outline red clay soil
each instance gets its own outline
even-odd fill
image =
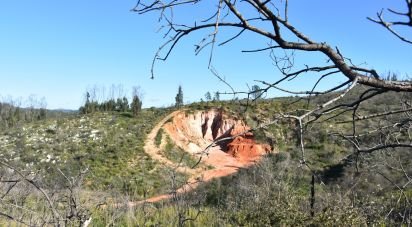
[[[227,145],[227,154],[231,155],[241,162],[250,162],[251,160],[255,160],[260,158],[263,154],[269,153],[271,150],[270,146],[266,144],[264,145],[260,144],[256,144],[256,143],[251,136],[240,136],[238,137],[237,137],[231,142]]]
[[[173,118],[165,123],[162,121],[164,130],[174,143],[185,151],[191,154],[196,158],[202,157],[201,162],[207,166],[214,167],[211,169],[199,167],[191,171],[192,175],[185,186],[177,190],[177,193],[183,193],[194,189],[201,182],[206,182],[216,178],[227,176],[235,173],[240,169],[252,165],[264,155],[271,151],[271,147],[266,144],[259,144],[255,141],[252,132],[244,133],[250,129],[242,120],[230,118],[223,113],[217,110],[211,110],[207,111],[199,111],[191,114],[187,114],[182,111],[177,113],[172,114]],[[164,194],[144,200],[147,202],[156,202],[171,198],[171,194]],[[225,141],[214,146],[207,150],[204,150],[214,141],[227,137],[234,137],[234,139]],[[150,134],[156,135],[160,127],[156,127]],[[149,151],[149,156],[154,153]]]

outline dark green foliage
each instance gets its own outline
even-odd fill
[[[176,93],[175,102],[175,107],[178,108],[182,107],[184,103],[183,100],[183,91],[181,86],[179,86],[178,91],[177,95]]]
[[[164,131],[161,127],[158,131],[157,135],[156,133],[155,141],[155,145],[158,147],[159,147],[162,141]]]
[[[212,100],[212,98],[210,92],[209,91],[205,93],[205,100],[208,102]]]
[[[41,120],[46,119],[47,115],[47,110],[44,108],[40,108],[39,110],[39,114],[37,118],[39,120]]]
[[[115,111],[116,107],[116,102],[112,99],[106,101],[101,104],[101,108],[100,109],[104,111]]]
[[[119,98],[115,101],[114,99],[110,99],[106,101],[104,101],[100,103],[96,101],[89,101],[86,97],[86,102],[85,105],[80,107],[79,110],[80,113],[85,114],[93,113],[98,112],[108,112],[112,111],[123,112],[127,112],[131,110],[129,106],[128,99],[125,97],[121,98]]]
[[[129,107],[127,98],[125,97],[121,98],[119,98],[117,99],[115,107],[115,111],[121,112],[125,112],[128,111]]]
[[[86,99],[84,107],[80,107],[80,112],[84,114],[90,113],[92,110],[91,111],[90,93],[88,92],[86,92]]]
[[[213,99],[213,101],[220,101],[220,94],[217,90],[217,92],[215,92]]]
[[[251,95],[253,100],[257,100],[257,99],[261,98],[261,97],[263,93],[263,92],[259,86],[257,85],[253,85],[251,89]]]
[[[125,112],[129,110],[129,108],[128,99],[125,97],[123,97],[121,107],[121,112]]]
[[[138,95],[134,95],[133,98],[131,105],[131,109],[132,111],[134,116],[137,116],[141,110],[142,106],[142,102],[139,97]]]

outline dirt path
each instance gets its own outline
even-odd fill
[[[180,188],[176,190],[177,194],[190,192],[198,187],[200,183],[204,183],[213,180],[213,179],[228,176],[235,173],[240,169],[245,168],[255,163],[255,161],[244,162],[240,162],[231,156],[223,152],[218,148],[212,148],[209,152],[208,156],[202,158],[202,162],[210,166],[213,166],[213,169],[195,169],[193,174],[186,183]],[[170,199],[174,196],[171,194],[164,194],[149,198],[145,200],[134,203],[128,205],[136,205],[141,204],[145,202],[153,203],[158,202],[164,200]]]
[[[159,122],[148,135],[145,142],[144,151],[154,159],[161,163],[173,168],[180,173],[190,174],[190,177],[186,184],[184,185],[175,192],[179,193],[185,193],[195,189],[201,182],[207,182],[215,178],[218,178],[230,175],[236,173],[239,169],[247,167],[254,164],[255,160],[240,161],[232,156],[225,153],[219,147],[215,147],[209,150],[208,155],[202,157],[202,163],[206,164],[206,166],[212,166],[214,169],[208,169],[204,167],[203,168],[199,167],[195,169],[187,168],[189,167],[180,166],[165,157],[161,154],[161,148],[157,147],[155,143],[155,138],[160,129],[162,128],[165,123],[183,111],[174,111]],[[172,194],[163,194],[137,202],[130,202],[129,205],[132,206],[148,202],[152,203],[172,198]]]
[[[159,131],[166,122],[181,112],[182,111],[175,111],[168,115],[157,124],[147,136],[146,141],[145,139],[144,151],[153,159],[172,168],[178,172],[191,175],[198,173],[198,171],[197,170],[182,166],[179,164],[173,162],[165,157],[161,154],[161,149],[155,145],[155,138]]]

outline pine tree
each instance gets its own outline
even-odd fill
[[[123,100],[121,98],[117,98],[115,106],[115,110],[119,112],[122,111],[123,107]]]
[[[207,102],[212,100],[211,95],[212,94],[208,91],[207,93],[206,91],[205,98],[205,99]]]
[[[47,112],[45,108],[40,108],[38,118],[38,120],[46,119],[47,115]]]
[[[139,95],[134,95],[133,98],[131,105],[131,108],[134,116],[137,116],[141,110],[142,104],[142,102],[138,96]]]
[[[220,101],[220,96],[219,92],[215,92],[214,97],[214,101]]]
[[[260,98],[261,98],[263,92],[259,86],[257,85],[253,85],[251,89],[251,94],[253,99],[256,100]]]
[[[176,103],[175,102],[175,107],[179,108],[183,106],[183,93],[182,88],[183,87],[179,86],[177,95],[176,95],[175,99]]]
[[[123,97],[123,100],[121,110],[123,112],[127,112],[129,109],[128,99],[125,97]]]
[[[81,112],[84,114],[90,113],[90,96],[89,92],[86,92],[86,101],[84,106],[85,107],[81,109]]]

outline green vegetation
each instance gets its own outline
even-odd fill
[[[172,161],[177,164],[178,163],[180,163],[186,166],[191,167],[195,166],[198,162],[198,159],[193,156],[187,152],[176,146],[170,138],[169,136],[166,136],[166,143],[162,151],[166,158]]]
[[[308,196],[309,181],[306,170],[298,168],[296,164],[287,153],[281,153],[269,156],[263,160],[258,165],[246,170],[239,172],[236,176],[232,176],[216,180],[203,188],[199,189],[199,193],[206,193],[204,203],[217,209],[220,217],[222,218],[226,217],[230,225],[237,226],[267,226],[280,225],[297,226],[314,224],[317,225],[358,225],[364,223],[362,218],[357,215],[355,208],[347,209],[351,206],[342,203],[334,208],[336,212],[329,215],[330,220],[323,220],[323,212],[316,212],[316,216],[312,218],[308,210],[309,201]],[[334,199],[325,194],[319,192],[319,196],[326,199]],[[349,215],[353,216],[348,220],[344,219]]]
[[[27,102],[32,103],[27,107],[24,108],[20,106],[19,107],[21,100],[18,102],[11,99],[6,102],[0,102],[0,131],[15,127],[32,122],[43,120],[47,118],[54,118],[54,119],[69,115],[73,113],[73,111],[61,111],[47,110],[46,107],[45,100],[43,99],[39,101],[34,97],[31,96]]]
[[[142,94],[140,90],[140,87],[136,86],[132,87],[131,101],[130,106],[128,98],[124,95],[123,90],[123,86],[119,84],[118,86],[113,85],[109,88],[110,97],[106,97],[105,93],[106,87],[100,87],[96,85],[92,88],[87,90],[85,96],[85,104],[78,109],[81,114],[87,114],[97,112],[111,112],[115,111],[120,112],[131,112],[135,117],[138,116],[142,109]],[[115,94],[117,94],[118,98],[115,98]]]
[[[97,112],[109,112],[113,111],[122,112],[132,112],[136,115],[141,109],[142,102],[141,101],[137,96],[133,96],[133,100],[131,104],[133,105],[129,106],[129,102],[127,98],[126,97],[114,99],[110,99],[102,102],[100,103],[97,101],[91,101],[89,92],[87,92],[86,95],[86,101],[84,105],[79,108],[79,112],[83,114],[85,114]]]
[[[179,86],[178,91],[177,95],[176,93],[175,102],[175,106],[176,108],[180,108],[182,107],[184,103],[183,98],[183,93],[182,86]]]
[[[282,152],[265,157],[258,165],[242,170],[235,175],[217,179],[181,197],[177,197],[170,203],[161,203],[154,206],[138,207],[134,210],[126,212],[126,208],[116,216],[116,209],[109,209],[104,212],[97,212],[95,216],[101,224],[108,223],[113,216],[117,217],[116,222],[126,226],[163,225],[177,226],[182,218],[187,220],[184,226],[305,226],[309,225],[320,226],[352,226],[397,224],[396,219],[385,219],[388,211],[393,208],[397,211],[403,211],[409,208],[402,204],[394,205],[400,194],[389,189],[383,194],[379,193],[385,186],[385,182],[380,181],[380,188],[373,188],[378,179],[371,174],[359,176],[351,172],[355,167],[346,167],[345,174],[341,179],[354,177],[361,186],[351,196],[346,193],[354,186],[347,181],[338,183],[316,184],[316,204],[313,218],[310,214],[310,170],[302,168],[289,152]],[[412,191],[408,190],[408,199],[412,199]]]
[[[257,127],[263,122],[274,121],[273,125],[253,131],[257,140],[272,145],[277,153],[271,154],[252,167],[241,170],[236,174],[209,182],[183,195],[176,195],[168,202],[128,207],[127,201],[136,201],[164,193],[172,193],[186,182],[187,177],[151,159],[143,152],[144,140],[156,123],[171,111],[164,109],[143,109],[136,118],[131,112],[98,112],[82,115],[70,115],[54,119],[45,119],[14,127],[0,133],[1,158],[23,169],[35,172],[42,176],[40,183],[46,188],[67,188],[67,183],[57,169],[61,169],[67,176],[76,176],[79,171],[89,169],[81,185],[80,198],[92,215],[92,226],[107,225],[140,226],[166,225],[205,226],[263,226],[342,225],[346,226],[371,225],[396,225],[404,220],[402,215],[411,211],[408,201],[412,201],[412,191],[400,167],[410,174],[412,163],[409,150],[405,149],[383,151],[365,155],[354,156],[352,145],[335,136],[334,132],[346,132],[351,129],[349,123],[341,123],[351,118],[350,113],[342,114],[332,121],[318,123],[306,128],[305,141],[306,163],[302,164],[295,121],[288,119],[275,119],[277,114],[307,108],[307,102],[295,96],[269,100],[259,99],[252,103],[241,100],[237,103],[214,101],[213,106],[236,118],[244,120],[250,127]],[[178,147],[162,129],[157,132],[154,143],[161,149],[163,155],[174,163],[181,163],[186,166],[193,166],[198,160]],[[380,111],[398,101],[405,94],[389,93],[384,98],[372,99],[362,105],[363,115]],[[45,201],[29,196],[25,201],[34,209],[45,209]],[[211,104],[202,102],[186,106],[187,113],[211,108]],[[381,122],[370,120],[357,123],[361,132],[367,127],[377,127]],[[310,203],[311,179],[314,175],[315,203],[312,209]],[[314,105],[321,103],[328,97],[319,96],[312,99]],[[348,99],[361,93],[361,87],[348,94]],[[391,182],[406,186],[401,193]],[[362,142],[373,144],[373,137],[365,137]]]
[[[168,187],[167,182],[169,168],[161,167],[147,155],[143,152],[144,140],[146,135],[160,118],[164,117],[167,111],[159,109],[153,110],[144,110],[138,118],[131,117],[128,113],[108,112],[83,115],[76,115],[64,118],[39,121],[15,128],[0,134],[0,142],[2,149],[2,156],[5,160],[14,161],[22,161],[23,165],[29,166],[33,169],[39,169],[53,167],[57,167],[69,172],[80,169],[90,169],[90,173],[86,176],[84,185],[87,189],[105,191],[109,190],[131,193],[137,198],[142,198],[144,194],[150,196],[166,192]]]
[[[164,131],[161,127],[156,135],[155,140],[155,144],[158,148],[160,146],[162,141]]]
[[[201,207],[197,208],[188,206],[183,209],[177,205],[166,205],[162,206],[152,206],[140,207],[130,210],[126,207],[116,208],[110,208],[106,210],[98,211],[93,216],[96,220],[93,224],[93,226],[104,226],[108,223],[116,223],[117,226],[179,226],[179,222],[185,224],[183,225],[192,227],[197,226],[201,227],[202,226],[228,226],[227,220],[218,218],[219,217],[215,210],[212,210],[206,207]],[[197,217],[196,220],[183,220],[186,218]],[[201,209],[200,215],[197,215]],[[179,214],[181,218],[179,219]]]
[[[274,121],[271,126],[253,131],[257,140],[272,145],[282,153],[267,158],[257,166],[240,172],[234,176],[216,180],[202,188],[197,194],[207,193],[206,200],[200,204],[214,210],[231,225],[238,226],[301,225],[370,225],[393,224],[405,221],[402,211],[409,217],[411,196],[409,186],[402,193],[392,184],[404,185],[408,183],[403,171],[398,168],[403,167],[407,174],[411,174],[412,166],[410,152],[407,148],[394,150],[390,149],[370,154],[353,155],[353,145],[339,137],[337,133],[350,133],[352,128],[351,122],[344,122],[353,118],[350,111],[340,115],[331,120],[323,121],[323,117],[316,123],[305,129],[305,148],[306,164],[310,169],[300,163],[302,155],[299,146],[296,122],[292,119],[274,119],[278,113],[298,114],[292,110],[309,109],[328,100],[336,94],[312,97],[311,105],[297,97],[290,97],[262,100],[251,103],[246,100],[239,100],[235,104],[223,101],[217,102],[215,107],[244,120],[249,126],[256,127],[263,122]],[[412,95],[405,93],[388,92],[383,96],[375,97],[363,103],[358,113],[362,115],[372,114],[395,108],[403,100],[412,100]],[[384,123],[380,118],[356,122],[358,133],[366,133],[364,137],[357,139],[365,146],[372,146],[378,143],[377,138],[366,132],[372,128],[378,128]],[[366,89],[360,85],[336,104],[346,103],[360,96]],[[313,173],[315,177],[315,200],[314,217],[310,215],[310,184]],[[209,107],[204,103],[195,103],[190,106],[192,110],[203,110]],[[384,117],[386,122],[397,122],[398,115]],[[409,135],[398,133],[400,139]],[[282,172],[282,178],[273,175]],[[397,214],[392,211],[397,210]]]

